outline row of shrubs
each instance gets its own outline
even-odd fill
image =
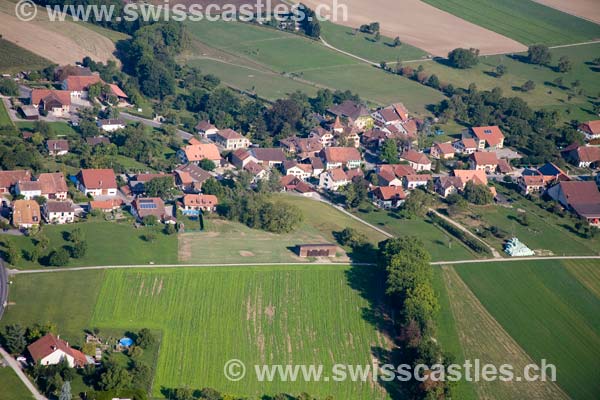
[[[466,234],[466,233],[437,215],[433,213],[427,214],[433,223],[439,226],[458,239],[470,248],[477,253],[486,255],[490,253],[489,249],[478,240],[471,236]]]

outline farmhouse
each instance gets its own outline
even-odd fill
[[[456,169],[452,172],[454,176],[459,178],[461,182],[461,186],[460,190],[463,190],[467,183],[471,181],[477,185],[483,185],[488,186],[488,180],[485,171],[481,170],[460,170]]]
[[[470,155],[469,161],[470,169],[475,170],[481,170],[490,173],[494,172],[498,166],[498,159],[496,153],[492,152],[476,152]]]
[[[443,160],[450,159],[454,158],[455,150],[451,143],[439,143],[435,142],[432,146],[430,150],[431,157]]]
[[[69,150],[69,143],[67,140],[62,139],[58,140],[47,140],[46,145],[48,151],[50,156],[60,156],[68,154]]]
[[[418,152],[414,150],[408,150],[403,153],[400,157],[401,160],[407,161],[410,166],[416,171],[431,171],[432,164],[428,157],[424,154]]]
[[[209,173],[195,164],[188,164],[184,166],[181,166],[174,170],[176,183],[183,192],[193,193],[200,192],[203,183],[213,176]]]
[[[401,103],[397,103],[378,110],[372,113],[372,116],[377,124],[385,126],[389,125],[393,125],[405,123],[409,120],[409,116],[408,111],[405,106]]]
[[[12,219],[12,223],[14,227],[21,228],[30,228],[35,225],[39,225],[41,221],[41,216],[39,204],[33,200],[17,200],[13,202]]]
[[[128,100],[128,96],[118,85],[110,83],[112,84],[108,84],[110,94],[106,97],[108,97],[111,95],[117,98],[118,102],[120,106],[125,106],[129,105]]]
[[[252,183],[254,184],[261,180],[265,179],[269,177],[269,173],[268,169],[257,163],[253,161],[251,161],[245,165],[243,169],[253,175]]]
[[[302,244],[297,246],[297,252],[300,257],[335,257],[337,252],[337,246],[332,244]]]
[[[600,147],[570,145],[562,151],[564,157],[572,163],[581,168],[593,168],[597,167],[600,163]]]
[[[301,158],[313,157],[317,155],[324,147],[321,141],[317,138],[299,138],[294,136],[280,140],[280,146],[285,149],[288,153],[295,154]]]
[[[328,170],[324,172],[320,175],[319,186],[328,190],[335,191],[344,186],[348,184],[351,180],[343,169],[340,167],[334,169]]]
[[[480,150],[487,149],[485,148],[492,150],[496,149],[500,149],[504,147],[504,141],[505,137],[498,126],[486,126],[482,127],[473,127],[467,132],[471,137],[476,140],[478,149]]]
[[[244,168],[250,161],[257,163],[258,160],[252,156],[252,154],[246,149],[237,149],[230,154],[230,162],[236,167],[240,169]]]
[[[38,176],[37,180],[41,186],[41,195],[47,199],[66,200],[67,198],[68,189],[64,175],[60,171],[55,173],[43,173]]]
[[[218,200],[216,196],[212,195],[200,194],[186,194],[183,198],[181,205],[182,212],[184,215],[188,215],[197,216],[200,211],[210,212],[215,211],[218,204]]]
[[[28,351],[35,363],[46,366],[49,365],[57,365],[65,359],[70,368],[78,367],[82,367],[93,362],[93,360],[89,360],[83,353],[78,350],[71,348],[68,343],[55,336],[52,334],[47,334],[27,347]]]
[[[270,168],[274,166],[281,165],[286,161],[286,156],[281,148],[252,148],[248,150],[251,155],[256,161],[259,164]]]
[[[392,170],[388,169],[381,169],[377,174],[377,182],[379,186],[403,186],[403,180],[397,176]]]
[[[116,178],[113,169],[82,169],[76,177],[78,189],[86,195],[97,196],[117,196],[117,187]]]
[[[445,198],[452,194],[456,194],[464,188],[462,180],[456,176],[441,176],[436,178],[434,186],[435,190],[441,197]]]
[[[120,208],[123,204],[123,200],[119,199],[111,199],[109,200],[93,200],[88,203],[88,208],[91,212],[91,210],[100,210],[103,212],[111,212],[116,210]]]
[[[32,176],[30,171],[26,170],[10,170],[6,171],[0,171],[0,193],[10,193],[11,191],[19,181],[30,181]]]
[[[372,199],[374,204],[378,207],[386,209],[397,208],[403,204],[407,196],[402,187],[396,186],[391,186],[387,187],[378,187],[371,192]]]
[[[68,76],[62,83],[62,90],[68,91],[70,94],[71,100],[84,99],[84,100],[88,98],[88,91],[90,86],[97,83],[102,81],[99,75],[90,75],[88,76]]]
[[[360,168],[362,158],[358,150],[353,147],[326,147],[320,153],[320,157],[323,161],[326,170],[342,167],[350,169]]]
[[[71,202],[66,202],[50,200],[44,204],[42,208],[43,216],[47,223],[56,224],[60,224],[73,223],[75,220],[75,213]]]
[[[350,125],[360,129],[364,129],[371,126],[373,123],[373,119],[370,114],[368,109],[363,105],[350,100],[347,100],[340,104],[330,107],[327,111],[333,116],[347,119]]]
[[[584,218],[591,226],[600,226],[600,193],[596,184],[594,181],[561,181],[560,183],[548,189],[547,193],[553,199],[561,203],[566,208],[573,211],[582,218]]]
[[[546,184],[544,177],[540,174],[536,175],[524,175],[519,177],[518,182],[519,187],[523,195],[527,195],[541,192],[545,188]]]
[[[42,191],[41,184],[37,181],[19,181],[15,187],[15,193],[20,196],[27,200],[32,200],[36,197],[42,197]]]
[[[329,131],[325,129],[320,126],[318,126],[310,131],[308,138],[314,142],[320,143],[321,148],[333,146],[335,137],[333,132]]]
[[[106,132],[112,132],[116,131],[120,129],[124,129],[126,125],[124,121],[120,119],[103,119],[97,121],[97,126],[102,130]]]
[[[580,124],[577,130],[585,135],[586,140],[591,141],[591,140],[600,139],[600,120],[593,120],[595,121],[590,121]]]
[[[204,143],[196,142],[198,143],[189,144],[181,148],[178,152],[179,157],[182,163],[197,163],[205,159],[207,159],[214,162],[217,166],[221,164],[221,156],[218,148],[215,144],[211,143]]]
[[[65,117],[69,115],[71,104],[71,99],[69,91],[42,89],[33,89],[31,92],[31,97],[30,104],[35,107],[40,109],[55,117]]]
[[[237,132],[231,129],[224,129],[216,133],[215,138],[215,142],[223,147],[227,150],[233,150],[241,148],[248,148],[251,144],[249,139],[243,136]]]

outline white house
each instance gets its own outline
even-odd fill
[[[27,348],[32,358],[35,362],[45,366],[58,364],[65,359],[70,367],[82,367],[94,361],[86,357],[81,351],[71,348],[67,342],[52,334],[47,334],[28,346]]]
[[[73,223],[75,220],[75,213],[71,202],[65,202],[49,200],[44,205],[42,209],[43,211],[43,216],[47,223],[56,224],[62,224]]]
[[[319,186],[328,190],[335,191],[351,182],[350,179],[342,168],[336,168],[323,172],[320,176]]]
[[[116,178],[113,169],[82,169],[77,176],[78,188],[81,191],[86,195],[97,196],[117,196],[117,187]]]
[[[313,167],[309,164],[302,164],[295,162],[292,161],[284,163],[284,171],[285,175],[291,175],[296,177],[304,181],[310,178],[313,174]]]
[[[97,124],[99,128],[106,132],[112,132],[116,131],[120,129],[124,129],[126,125],[124,121],[120,119],[105,119],[101,120],[98,120]]]
[[[15,187],[15,193],[22,196],[26,200],[30,200],[36,198],[34,197],[42,196],[42,187],[39,181],[19,181]]]

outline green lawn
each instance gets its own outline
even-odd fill
[[[581,262],[564,263],[559,261],[525,261],[521,262],[462,265],[455,267],[460,276],[475,294],[484,306],[503,327],[536,362],[545,359],[556,365],[558,384],[574,399],[595,399],[600,390],[600,373],[597,367],[600,354],[600,298],[592,293],[570,271],[570,265],[577,265]],[[582,261],[591,268],[600,269],[600,261]]]
[[[51,132],[57,136],[80,136],[73,128],[73,127],[66,122],[47,122]],[[32,131],[34,130],[35,122],[27,121],[22,122],[16,122],[18,128]]]
[[[42,69],[52,64],[52,62],[16,45],[4,39],[0,38],[0,53],[2,56],[0,59],[0,73],[17,73],[24,70],[35,70]]]
[[[385,104],[402,101],[414,112],[425,113],[425,105],[440,101],[443,97],[440,93],[404,78],[386,73],[365,63],[327,48],[320,43],[297,35],[253,25],[233,22],[203,22],[188,23],[188,29],[193,37],[207,45],[216,48],[242,60],[250,60],[260,66],[278,74],[284,73],[291,74],[298,79],[307,81],[307,85],[313,85],[343,90],[349,89],[359,94],[366,100],[375,104]],[[221,70],[209,64],[208,68],[226,83],[242,89],[254,88],[257,93],[264,93],[267,98],[296,88],[300,82],[284,82],[279,79],[269,80],[266,71],[259,72],[240,66],[244,63],[240,61],[238,66],[230,67],[226,66]],[[206,60],[193,60],[198,56],[188,58],[193,65],[206,64]],[[274,87],[282,85],[275,94]]]
[[[530,0],[424,0],[425,2],[473,23],[511,38],[525,44],[541,43],[549,45],[556,45],[578,43],[600,38],[600,26],[596,24],[542,5]]]
[[[3,390],[0,390],[0,400],[31,400],[33,397],[13,370],[9,367],[0,367],[0,386]]]
[[[158,264],[177,263],[177,235],[166,235],[158,230],[162,227],[150,228],[143,227],[138,229],[134,228],[131,222],[118,223],[95,220],[96,221],[65,225],[45,225],[41,231],[50,239],[50,247],[46,250],[40,250],[40,255],[44,256],[53,249],[69,245],[64,236],[64,232],[70,231],[80,227],[89,247],[84,257],[80,259],[71,259],[68,266],[147,264],[151,262]],[[34,243],[31,238],[23,236],[12,236],[4,235],[0,238],[1,242],[10,241],[26,252],[34,248]],[[39,264],[30,261],[23,257],[16,267],[21,269],[40,268]],[[153,231],[156,238],[153,242],[145,241],[142,236]]]
[[[8,126],[13,124],[11,120],[5,105],[3,101],[0,101],[0,126]]]
[[[412,60],[420,59],[426,57],[427,53],[420,49],[404,43],[401,46],[393,47],[393,38],[381,36],[380,41],[374,41],[372,35],[359,32],[355,32],[353,28],[336,24],[328,21],[320,22],[321,30],[321,37],[329,44],[339,49],[369,60],[373,62],[378,63],[382,61],[389,62]]]
[[[551,67],[533,65],[522,61],[518,58],[507,55],[481,56],[479,65],[467,70],[455,69],[435,61],[421,63],[426,74],[436,74],[442,82],[452,83],[456,87],[467,88],[471,83],[475,83],[480,90],[490,90],[496,87],[500,88],[505,96],[511,97],[515,96],[522,97],[531,107],[550,107],[563,111],[563,119],[568,120],[573,118],[588,119],[594,119],[593,106],[594,99],[586,96],[597,97],[600,92],[600,81],[598,77],[598,69],[589,63],[600,54],[600,43],[551,50],[552,56]],[[562,73],[554,71],[559,59],[564,56],[568,57],[574,66],[570,72]],[[528,80],[534,81],[536,86],[532,91],[525,93],[518,88]],[[508,71],[501,77],[496,77],[494,73],[497,65],[505,65]],[[579,81],[583,92],[580,96],[570,87],[574,81]],[[557,87],[553,82],[558,78],[563,79],[562,88]],[[420,63],[411,63],[411,67],[416,67]]]
[[[355,212],[357,216],[374,225],[396,236],[414,235],[418,237],[424,242],[425,246],[432,257],[433,261],[446,261],[472,259],[477,257],[475,255],[455,239],[451,237],[435,226],[431,224],[427,218],[424,219],[419,217],[410,219],[401,219],[394,213],[383,210],[375,210],[371,207],[364,210]]]

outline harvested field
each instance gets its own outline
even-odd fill
[[[533,0],[533,1],[579,17],[585,19],[598,23],[600,23],[600,5],[597,0]]]
[[[117,60],[113,55],[116,46],[110,39],[80,23],[68,22],[50,22],[45,13],[40,10],[37,17],[31,22],[20,21],[14,14],[14,4],[6,0],[0,0],[0,32],[2,38],[51,61],[60,64],[66,64],[81,61],[84,57],[88,56],[97,61]]]
[[[446,56],[448,52],[457,47],[472,47],[480,49],[482,54],[491,54],[515,52],[527,50],[524,45],[516,41],[471,23],[417,0],[406,0],[393,2],[389,0],[345,0],[340,4],[346,4],[348,8],[348,21],[333,21],[339,24],[357,28],[362,24],[378,21],[381,25],[381,33],[392,38],[398,36],[403,41],[437,56]],[[303,2],[312,7],[322,4],[332,5],[333,0],[307,0]]]

